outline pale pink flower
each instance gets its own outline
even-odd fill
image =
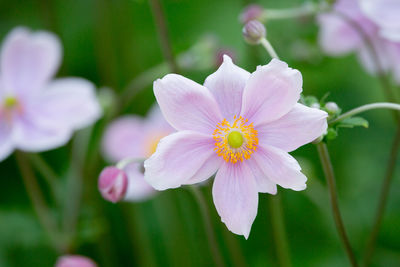
[[[24,28],[15,28],[6,38],[1,49],[0,60],[0,160],[4,159],[16,149],[26,151],[39,152],[55,148],[63,145],[71,138],[73,131],[87,126],[95,122],[101,116],[101,110],[96,98],[94,85],[86,80],[78,78],[68,78],[51,80],[59,66],[62,54],[60,41],[54,34],[40,31],[33,33]]]
[[[360,5],[362,10],[366,16],[378,25],[380,34],[386,39],[393,41],[398,42],[400,41],[400,0],[359,0]]]
[[[156,190],[163,190],[187,184],[195,184],[206,180],[216,173],[213,188],[213,197],[215,206],[222,220],[232,232],[247,237],[257,213],[259,192],[277,194],[277,185],[294,190],[305,190],[307,178],[300,172],[301,168],[295,159],[287,153],[321,136],[327,128],[327,114],[321,110],[310,108],[298,103],[302,87],[302,77],[299,71],[290,68],[282,61],[274,59],[267,65],[258,67],[252,74],[234,65],[229,57],[225,56],[224,61],[218,70],[207,78],[203,86],[179,75],[170,74],[154,82],[154,93],[166,120],[178,131],[162,139],[159,144],[156,151],[145,163],[145,178]]]
[[[65,255],[67,256],[63,256],[58,259],[55,265],[55,267],[97,267],[97,264],[92,260],[86,257],[78,255]]]
[[[154,106],[146,118],[131,115],[117,119],[109,125],[105,133],[103,140],[103,154],[109,161],[114,163],[131,158],[132,159],[146,159],[155,151],[158,143],[161,138],[171,133],[173,130],[164,119],[158,106]],[[132,162],[124,165],[121,169],[125,172],[128,179],[127,188],[122,198],[127,201],[139,201],[147,198],[154,194],[154,190],[144,179],[143,166],[140,162]],[[111,178],[113,186],[119,186],[119,180]]]

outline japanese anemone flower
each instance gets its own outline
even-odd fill
[[[160,139],[174,131],[165,120],[158,106],[156,104],[145,118],[133,115],[127,115],[114,120],[107,128],[104,135],[102,147],[103,155],[112,163],[120,162],[117,167],[106,167],[100,175],[98,183],[99,189],[105,199],[115,203],[122,200],[135,202],[145,200],[154,194],[155,190],[144,180],[143,167],[142,163],[135,161],[130,162],[130,159],[145,159],[151,156],[154,152]]]
[[[59,39],[53,34],[41,31],[33,33],[24,28],[15,28],[6,38],[1,49],[0,60],[0,161],[6,158],[16,149],[33,152],[39,152],[55,148],[63,145],[71,138],[73,131],[87,126],[95,122],[101,116],[101,109],[96,97],[94,85],[88,81],[80,78],[67,78],[51,80],[58,68],[61,60],[62,50]]]
[[[229,57],[225,56],[224,61],[218,70],[207,78],[203,86],[177,74],[170,74],[154,82],[154,92],[164,117],[177,132],[161,139],[156,151],[144,164],[145,170],[145,178],[157,191],[201,182],[216,174],[213,186],[213,200],[221,219],[232,232],[248,238],[252,224],[257,214],[259,192],[277,194],[277,185],[294,190],[305,190],[307,178],[301,173],[299,163],[288,153],[322,135],[327,129],[327,113],[318,109],[310,108],[298,103],[302,87],[302,77],[299,71],[289,68],[287,64],[274,58],[268,65],[258,67],[252,74],[234,65]]]

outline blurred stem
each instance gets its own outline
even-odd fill
[[[260,20],[264,22],[271,20],[289,19],[315,15],[319,12],[326,10],[328,7],[327,3],[321,2],[322,3],[305,2],[304,4],[298,7],[293,8],[281,9],[264,9],[263,13],[261,16]]]
[[[279,59],[279,57],[271,44],[266,38],[262,38],[260,42],[260,43],[266,50],[272,58],[276,58]]]
[[[329,122],[329,124],[333,124],[341,121],[345,119],[353,116],[366,111],[376,109],[388,109],[399,110],[400,112],[400,104],[384,102],[379,102],[381,103],[376,103],[368,104],[358,107],[347,112],[339,116],[335,119]]]
[[[189,186],[189,189],[192,193],[199,207],[202,217],[207,236],[211,251],[214,259],[215,265],[220,267],[225,266],[222,255],[219,248],[211,222],[211,218],[210,218],[208,209],[204,198],[200,190],[195,186]]]
[[[275,247],[279,264],[279,266],[286,267],[291,267],[289,247],[287,242],[287,238],[285,230],[285,225],[284,221],[282,203],[280,195],[272,196],[272,195],[268,197],[270,209],[271,222],[272,226],[272,231],[275,243]]]
[[[330,195],[331,205],[333,215],[336,227],[341,241],[344,247],[350,262],[353,267],[358,266],[356,259],[347,236],[345,228],[342,219],[339,208],[337,196],[337,192],[333,168],[330,158],[327,146],[324,142],[317,143],[318,152],[325,175]]]
[[[167,61],[170,67],[173,72],[179,73],[178,66],[174,57],[171,44],[169,35],[166,21],[165,16],[163,12],[161,4],[159,0],[149,0],[150,5],[154,20],[156,24],[157,29],[160,43],[162,51],[164,57]]]
[[[379,231],[387,202],[389,194],[391,182],[392,182],[396,166],[397,156],[399,151],[400,143],[400,124],[398,124],[397,127],[395,138],[393,142],[386,171],[384,180],[383,181],[377,209],[373,225],[367,244],[364,254],[363,262],[364,266],[368,266],[372,258],[373,253],[375,248],[376,241]]]
[[[60,181],[58,176],[53,170],[39,154],[30,154],[29,156],[30,160],[34,166],[41,175],[46,181],[54,198],[58,205],[61,205],[61,200],[62,200],[60,192],[59,181]]]
[[[73,143],[72,151],[71,156],[71,166],[69,172],[66,197],[65,200],[64,219],[64,223],[63,227],[64,233],[69,240],[69,250],[73,250],[73,242],[75,238],[76,234],[76,230],[80,212],[80,208],[82,197],[84,173],[83,170],[83,165],[85,161],[88,149],[90,139],[93,128],[89,126],[89,128],[82,130],[77,134]]]
[[[16,155],[17,163],[21,172],[21,174],[26,189],[34,209],[39,219],[40,223],[44,229],[48,234],[50,240],[57,252],[61,254],[65,252],[64,246],[61,242],[57,228],[57,225],[54,219],[51,215],[51,211],[47,206],[33,171],[26,156],[23,152],[18,151],[14,154]]]

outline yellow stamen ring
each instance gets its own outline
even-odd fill
[[[214,132],[213,135],[214,140],[216,141],[214,150],[215,150],[218,156],[222,156],[226,162],[230,162],[234,164],[245,159],[249,159],[253,153],[257,150],[258,141],[257,134],[258,136],[257,130],[254,129],[253,123],[247,124],[248,120],[240,116],[238,117],[235,116],[232,124],[225,119],[220,123],[218,123]]]

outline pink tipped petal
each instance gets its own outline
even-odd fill
[[[24,28],[16,28],[6,37],[1,52],[1,60],[0,64],[2,77],[6,90],[10,93],[14,93],[21,96],[26,95],[30,96],[36,94],[55,73],[60,63],[61,55],[61,45],[59,39],[53,34],[46,32],[40,32],[32,33]]]
[[[299,71],[289,68],[286,63],[277,59],[273,59],[270,63],[264,66],[259,66],[249,79],[244,91],[242,109],[240,114],[251,122],[256,126],[273,121],[281,117],[290,111],[299,99],[302,88],[302,77]]]
[[[208,134],[212,134],[215,128],[216,124],[223,120],[216,101],[208,89],[182,76],[174,74],[168,74],[165,77],[154,82],[154,93],[166,120],[177,130],[192,130]]]
[[[268,179],[284,188],[291,189],[297,191],[304,190],[306,187],[306,183],[307,179],[305,175],[301,173],[301,168],[296,160],[290,155],[286,152],[280,149],[275,147],[262,145],[257,150],[257,152],[252,155],[260,168],[263,172],[268,178]]]
[[[266,193],[273,194],[273,195],[277,194],[277,187],[276,183],[275,183],[268,179],[268,178],[264,173],[255,160],[250,159],[246,161],[246,163],[250,168],[252,170],[257,186],[257,188],[258,192],[262,193]]]
[[[217,211],[221,218],[222,222],[224,222],[229,230],[235,234],[242,235],[247,239],[251,229],[252,224],[257,214],[258,202],[258,193],[256,184],[251,169],[245,164],[239,163],[237,164],[223,164],[217,173],[214,182],[212,191],[214,203],[216,207]]]
[[[13,130],[13,141],[16,147],[17,148],[24,151],[39,152],[57,148],[66,144],[71,137],[72,131],[64,127],[60,127],[56,125],[50,125],[46,122],[44,122],[34,114],[32,112],[28,112],[23,115],[14,121]]]
[[[257,128],[258,132],[258,137],[260,144],[270,145],[281,149],[288,152],[292,151],[303,145],[313,141],[324,133],[327,128],[327,113],[318,109],[306,107],[307,106],[297,103],[291,111],[279,119],[270,123],[261,126]]]
[[[171,188],[175,188],[187,183],[188,180],[196,174],[206,161],[209,158],[216,153],[213,151],[214,145],[213,137],[192,131],[181,131],[163,138],[158,145],[156,152],[147,160],[144,162],[145,172],[145,178],[147,182],[157,190],[163,190]]]
[[[214,96],[220,108],[222,114],[226,119],[231,120],[236,114],[236,116],[240,114],[241,107],[242,101],[242,96],[246,83],[250,76],[250,73],[242,69],[234,64],[229,56],[224,55],[223,59],[224,59],[223,63],[216,72],[207,77],[204,86],[208,88]]]
[[[221,156],[220,158],[215,152],[210,158],[206,160],[202,167],[185,183],[188,184],[193,184],[200,183],[208,179],[215,174],[220,167],[223,162],[224,162]]]
[[[1,112],[0,114],[0,162],[7,158],[13,151],[14,150],[14,146],[12,138],[12,133],[11,128],[3,118],[1,118]]]
[[[90,259],[86,257],[78,255],[67,255],[59,258],[56,263],[55,267],[97,267],[96,263]]]
[[[141,158],[145,157],[145,152],[143,148],[143,144],[145,136],[143,132],[143,126],[144,122],[141,118],[134,116],[126,116],[118,119],[112,122],[107,128],[104,135],[102,147],[104,156],[109,160],[113,162],[116,162],[128,157],[134,157]]]
[[[33,105],[38,115],[48,120],[48,123],[52,125],[60,125],[60,127],[66,127],[72,130],[83,128],[92,124],[98,120],[102,113],[101,108],[97,99],[94,85],[90,82],[84,79],[78,78],[65,78],[52,81],[37,99]]]
[[[116,167],[106,167],[101,173],[99,177],[98,183],[98,187],[101,194],[103,198],[111,202],[116,203],[123,199],[127,190],[128,184],[128,179],[126,173],[122,170],[121,170]]]
[[[145,181],[143,171],[143,163],[133,163],[128,165],[124,169],[128,177],[128,185],[126,193],[124,199],[126,201],[131,201],[133,202],[146,200],[155,194],[156,192],[153,187],[152,187]]]

